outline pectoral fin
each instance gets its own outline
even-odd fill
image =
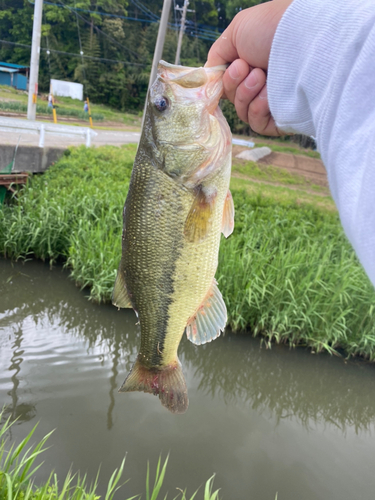
[[[216,191],[208,194],[202,187],[197,192],[185,222],[184,233],[185,237],[189,242],[196,243],[203,241],[207,236],[212,226],[213,218],[213,211],[216,195]]]
[[[224,329],[227,321],[227,312],[225,304],[217,285],[216,281],[214,280],[211,288],[204,301],[193,318],[191,318],[186,328],[187,337],[193,344],[200,345],[209,342],[217,338]]]
[[[230,190],[228,190],[226,199],[224,205],[223,216],[222,227],[222,231],[223,235],[227,238],[233,232],[234,226],[234,205],[232,196]]]
[[[116,307],[121,308],[133,308],[131,301],[127,291],[123,274],[121,270],[121,263],[116,278],[116,279],[112,296],[112,302]]]

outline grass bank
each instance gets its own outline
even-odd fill
[[[105,105],[92,103],[90,105],[94,123],[98,121],[107,121],[134,127],[141,127],[141,116],[131,113],[122,112]],[[0,111],[9,111],[13,113],[26,113],[27,109],[27,101],[28,97],[26,92],[17,90],[7,86],[0,85]],[[83,110],[83,102],[78,100],[60,96],[55,98],[57,115],[58,120],[59,116],[64,117],[76,118],[80,120],[88,120],[88,116]],[[45,115],[52,118],[52,110],[47,105],[47,94],[38,99],[37,108],[38,115]]]
[[[89,484],[85,475],[68,473],[65,479],[58,478],[56,474],[51,472],[47,481],[40,485],[36,485],[35,476],[42,463],[40,462],[41,456],[46,449],[45,445],[51,433],[46,436],[38,444],[30,445],[36,426],[17,446],[13,445],[9,446],[9,442],[7,438],[12,424],[9,417],[0,428],[0,500],[98,500],[102,498],[96,493],[99,481],[99,473],[93,483]],[[145,484],[145,500],[156,500],[161,497],[161,491],[166,472],[168,456],[162,465],[160,457],[156,467],[155,478],[152,486],[150,479],[150,468],[148,463]],[[113,500],[115,493],[128,481],[123,481],[125,458],[118,468],[113,473],[108,483],[104,500]],[[219,490],[213,490],[213,475],[206,483],[201,492],[200,498],[204,500],[219,500]],[[188,500],[186,492],[180,489],[180,493],[173,498],[176,500]],[[125,500],[140,500],[143,496],[137,495],[130,497],[121,497]],[[190,500],[198,500],[197,491],[189,499]]]
[[[349,354],[375,359],[375,293],[343,233],[331,198],[291,189],[287,186],[269,186],[243,179],[233,178],[232,189],[236,209],[235,230],[232,237],[222,241],[217,278],[228,308],[229,325],[234,330],[247,329],[252,335],[262,335],[267,343],[271,341],[308,345],[317,351],[326,350],[333,353],[342,348]],[[52,262],[64,258],[73,278],[81,287],[89,287],[90,298],[98,302],[110,299],[121,250],[122,210],[128,187],[136,146],[130,145],[122,148],[72,149],[52,168],[44,175],[33,179],[14,202],[0,209],[0,250],[4,256],[15,259],[34,256]]]
[[[7,111],[23,113],[27,113],[27,103],[16,101],[0,101],[0,110]],[[81,120],[89,120],[88,114],[82,110],[68,108],[64,108],[60,106],[56,107],[56,111],[60,116],[77,118]],[[38,115],[43,114],[52,116],[52,108],[49,108],[46,103],[37,104],[36,111]],[[104,119],[104,115],[99,113],[93,112],[92,117],[93,120],[101,121]]]

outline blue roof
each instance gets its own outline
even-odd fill
[[[17,69],[9,68],[5,67],[1,67],[0,65],[0,72],[15,73],[17,72]]]
[[[18,69],[28,69],[29,67],[30,66],[26,66],[10,63],[4,62],[0,62],[0,66],[11,68]]]

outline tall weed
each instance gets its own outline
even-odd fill
[[[236,209],[234,234],[221,245],[218,270],[216,275],[228,309],[229,325],[234,330],[246,329],[253,335],[262,335],[267,344],[272,341],[308,345],[317,351],[326,350],[334,354],[344,348],[348,354],[357,354],[375,360],[375,297],[373,289],[343,233],[337,215],[310,204],[298,204],[290,201],[280,202],[270,197],[235,191],[233,195]],[[121,253],[122,211],[128,187],[136,146],[130,145],[122,148],[106,147],[94,149],[73,148],[42,176],[35,176],[12,203],[0,209],[0,251],[6,257],[15,259],[33,256],[53,263],[62,258],[70,269],[73,279],[82,287],[89,287],[91,300],[109,301]]]

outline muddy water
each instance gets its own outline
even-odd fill
[[[144,492],[147,459],[153,468],[160,454],[170,454],[164,491],[172,498],[177,494],[176,487],[187,488],[190,495],[213,474],[224,500],[274,500],[277,491],[279,500],[333,500],[374,498],[375,482],[375,447],[374,434],[375,412],[375,366],[359,361],[349,361],[324,355],[312,355],[309,351],[275,346],[270,350],[261,348],[259,340],[243,335],[227,335],[206,346],[196,347],[184,339],[180,347],[180,356],[188,381],[190,404],[187,414],[175,416],[166,411],[155,397],[145,394],[118,394],[117,390],[135,359],[141,336],[132,311],[117,311],[114,307],[91,304],[58,267],[53,270],[38,262],[12,265],[0,260],[0,404],[6,404],[6,413],[19,418],[10,435],[13,442],[22,439],[38,421],[36,439],[55,429],[49,443],[51,447],[44,455],[45,463],[38,473],[38,480],[46,479],[53,468],[61,478],[72,467],[94,478],[100,465],[101,494],[110,475],[126,454],[125,478],[131,478],[117,498]]]

